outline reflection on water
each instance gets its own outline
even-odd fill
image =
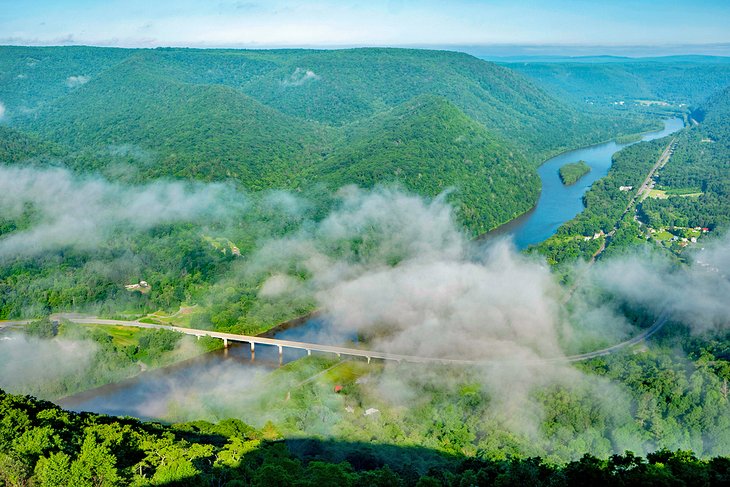
[[[56,401],[60,406],[76,411],[90,411],[103,414],[137,417],[143,419],[166,419],[171,404],[178,403],[184,408],[185,395],[194,390],[202,394],[215,392],[218,385],[224,382],[228,392],[237,392],[229,388],[234,387],[242,391],[261,374],[265,374],[282,365],[306,356],[306,351],[284,348],[279,356],[278,347],[258,344],[252,352],[248,343],[231,343],[230,348],[209,353],[172,366],[146,372],[126,381],[97,388]],[[355,337],[334,331],[326,319],[318,317],[309,320],[302,325],[277,332],[273,336],[279,339],[337,345],[357,341]]]

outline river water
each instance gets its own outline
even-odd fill
[[[255,380],[280,365],[277,348],[257,345],[254,361],[248,345],[235,344],[225,351],[218,351],[169,367],[143,373],[129,380],[95,389],[57,401],[63,407],[78,411],[89,411],[105,414],[136,417],[144,419],[166,419],[176,404],[182,404],[194,396],[196,401],[205,401],[201,391],[209,397],[243,391]],[[546,161],[538,170],[542,183],[542,190],[538,203],[532,211],[492,232],[491,236],[510,235],[519,249],[538,243],[553,235],[561,224],[573,218],[583,209],[582,196],[593,183],[607,174],[614,153],[631,144],[618,144],[613,141],[564,153]],[[313,318],[302,325],[278,332],[273,337],[287,340],[334,344],[342,344],[343,337],[330,333],[326,319]],[[564,187],[557,172],[563,164],[584,160],[592,170],[574,185]],[[646,141],[664,137],[681,129],[684,125],[680,118],[665,120],[664,130],[645,134],[641,140]],[[306,352],[286,349],[280,363],[287,363],[302,357]]]
[[[542,184],[542,191],[536,207],[531,211],[494,231],[491,235],[511,235],[518,249],[522,250],[533,244],[541,242],[553,235],[562,224],[579,214],[584,208],[582,198],[589,187],[597,180],[606,176],[611,165],[613,154],[634,143],[620,144],[612,141],[605,143],[567,152],[545,161],[538,169]],[[573,185],[565,186],[559,178],[559,169],[567,163],[576,162],[583,159],[591,168],[590,172]],[[665,126],[663,130],[644,134],[641,140],[648,141],[664,137],[683,129],[683,119],[673,118],[664,121]]]

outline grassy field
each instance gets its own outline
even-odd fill
[[[649,198],[660,199],[667,199],[671,196],[690,197],[697,197],[701,196],[704,192],[697,192],[694,190],[669,190],[651,189],[648,195]]]

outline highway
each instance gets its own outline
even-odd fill
[[[280,358],[285,348],[304,350],[309,354],[316,352],[365,358],[369,362],[373,359],[401,362],[431,364],[482,365],[509,363],[511,360],[474,360],[426,357],[368,350],[353,348],[270,338],[163,325],[143,323],[138,321],[129,321],[104,319],[74,315],[69,317],[60,314],[58,318],[81,324],[88,324],[105,326],[126,326],[150,329],[164,329],[198,337],[207,336],[223,340],[226,347],[229,342],[249,343],[253,353],[256,345],[264,345],[278,347]],[[540,359],[528,363],[536,363],[577,362],[611,354],[630,346],[635,345],[647,339],[660,330],[667,323],[669,316],[669,312],[663,312],[652,325],[641,333],[630,339],[607,348],[581,354]],[[8,321],[0,323],[0,328],[23,325],[30,323],[29,319],[19,321]],[[519,362],[525,363],[524,359]]]

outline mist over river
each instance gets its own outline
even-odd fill
[[[57,401],[61,406],[74,410],[151,419],[169,419],[170,411],[185,400],[179,391],[212,391],[221,377],[241,379],[236,381],[226,380],[227,387],[239,387],[243,393],[259,374],[266,374],[280,365],[277,347],[257,345],[254,361],[248,344],[233,344],[229,349],[209,353],[197,358],[166,368],[145,372],[134,378],[88,391]],[[574,217],[583,209],[582,196],[593,183],[606,175],[611,165],[613,154],[630,144],[619,144],[613,141],[564,153],[545,162],[538,170],[542,183],[542,191],[536,207],[530,212],[490,233],[487,237],[508,235],[512,237],[517,248],[522,249],[544,240],[553,235],[560,225]],[[316,317],[311,319],[302,325],[275,333],[275,338],[297,341],[337,344],[352,338],[333,332],[324,318]],[[563,164],[584,160],[592,170],[571,187],[563,185],[557,172]],[[645,134],[641,140],[648,141],[669,135],[683,128],[683,121],[678,118],[664,120],[664,130]],[[304,351],[285,349],[281,363],[287,363],[306,355]]]

